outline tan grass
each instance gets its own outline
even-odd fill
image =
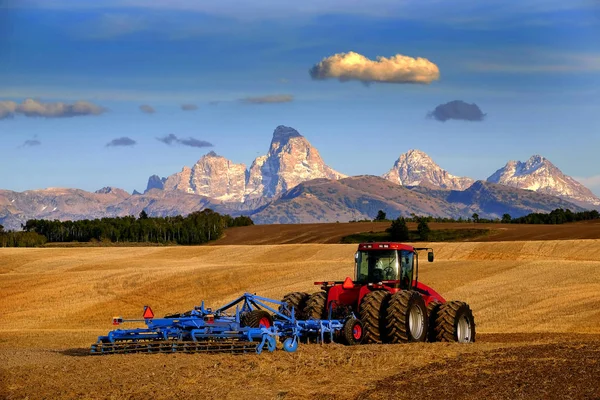
[[[488,342],[467,346],[448,344],[428,344],[404,346],[376,345],[349,348],[341,346],[301,346],[296,354],[277,353],[258,356],[196,355],[146,355],[95,357],[73,357],[63,351],[73,348],[86,348],[100,335],[111,329],[110,318],[116,314],[131,318],[140,317],[143,305],[151,305],[158,316],[172,312],[188,310],[204,299],[209,306],[217,306],[246,291],[277,298],[292,290],[315,291],[314,280],[341,279],[352,274],[355,245],[304,244],[300,245],[113,248],[0,249],[0,377],[6,393],[27,393],[31,398],[54,397],[139,397],[151,393],[160,398],[175,394],[192,398],[201,390],[205,398],[261,397],[272,398],[311,398],[325,394],[329,386],[338,388],[332,398],[343,398],[370,388],[378,378],[467,352],[482,352],[514,344]],[[468,301],[474,311],[479,334],[550,333],[600,333],[600,240],[566,241],[432,244],[436,251],[436,262],[422,264],[420,278],[447,298]]]

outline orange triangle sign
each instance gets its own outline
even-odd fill
[[[154,314],[150,306],[145,306],[144,309],[143,318],[146,319],[150,319],[154,318]]]

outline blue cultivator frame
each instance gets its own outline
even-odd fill
[[[296,351],[300,338],[313,338],[322,344],[327,336],[333,343],[335,334],[340,332],[349,320],[356,321],[353,314],[343,320],[331,319],[331,310],[329,310],[329,319],[317,320],[313,319],[303,320],[296,319],[295,311],[284,302],[246,293],[218,309],[205,308],[204,303],[190,311],[183,314],[175,314],[155,319],[151,311],[149,318],[130,320],[124,320],[119,317],[113,319],[113,324],[144,322],[148,328],[124,329],[117,329],[110,332],[105,336],[99,336],[97,343],[91,346],[90,354],[102,354],[144,352],[222,352],[245,353],[252,351],[260,354],[264,348],[271,352],[275,350],[278,337],[283,343],[283,350],[290,352]],[[256,327],[244,326],[243,317],[258,310],[269,312],[270,323]],[[235,312],[231,311],[235,305]]]

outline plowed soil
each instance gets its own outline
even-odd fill
[[[391,224],[387,222],[362,222],[358,223],[287,224],[277,225],[260,225],[232,228],[227,230],[223,238],[213,243],[213,245],[253,245],[276,244],[316,243],[324,243],[329,244],[340,243],[342,238],[349,235],[366,232],[384,232]],[[600,239],[600,221],[587,221],[582,222],[558,225],[528,225],[522,224],[476,223],[429,223],[430,228],[435,230],[442,229],[476,229],[489,230],[488,234],[465,240],[475,242],[550,240]],[[409,229],[416,230],[417,223],[408,223]]]
[[[478,336],[475,344],[429,343],[398,345],[301,345],[296,353],[275,352],[258,355],[198,354],[148,354],[88,356],[89,345],[112,328],[111,317],[140,318],[143,305],[151,304],[157,316],[190,309],[204,299],[208,306],[219,306],[248,290],[275,299],[292,290],[315,292],[314,280],[343,278],[352,274],[355,245],[296,245],[110,248],[0,249],[0,398],[58,399],[77,398],[136,399],[140,398],[267,399],[427,398],[502,399],[600,399],[600,240],[548,241],[426,244],[436,248],[436,262],[421,264],[420,279],[450,299],[468,301],[475,314]]]

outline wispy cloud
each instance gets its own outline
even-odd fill
[[[182,110],[185,111],[193,111],[198,109],[198,106],[194,104],[182,104],[181,107]]]
[[[152,106],[145,104],[139,106],[140,111],[147,114],[154,114],[156,111]]]
[[[320,62],[312,67],[309,72],[312,79],[321,80],[332,78],[338,78],[341,82],[355,80],[365,83],[413,83],[428,84],[439,79],[440,74],[439,69],[434,63],[424,58],[415,58],[398,54],[389,58],[378,56],[376,60],[371,60],[360,54],[353,52],[335,54],[325,58]]]
[[[186,146],[198,148],[213,147],[212,143],[202,140],[190,137],[186,138],[179,138],[173,134],[168,135],[157,139],[157,140],[168,145],[179,144]]]
[[[39,146],[41,145],[41,141],[39,141],[35,136],[34,139],[30,139],[26,140],[25,141],[20,147],[32,147]]]
[[[138,14],[110,13],[105,13],[100,15],[92,22],[87,21],[75,27],[75,33],[81,36],[91,39],[109,39],[147,30],[152,26],[151,21],[146,17]]]
[[[434,110],[427,114],[427,118],[432,118],[438,121],[444,122],[448,120],[482,121],[483,121],[486,115],[480,109],[476,104],[470,104],[460,100],[455,100],[444,104],[438,105]]]
[[[0,101],[0,119],[10,118],[16,115],[22,115],[28,117],[59,118],[93,115],[99,115],[107,111],[107,109],[92,103],[85,101],[78,101],[72,104],[60,102],[44,102],[32,99],[27,99],[19,104],[13,101]]]
[[[600,54],[555,54],[543,52],[532,52],[527,59],[514,60],[511,62],[494,62],[496,61],[471,63],[466,65],[469,70],[481,72],[518,73],[561,73],[584,72],[596,72],[600,71]]]
[[[240,99],[241,102],[247,104],[262,104],[283,103],[292,102],[294,99],[293,95],[285,94],[279,94],[277,95],[268,95],[256,97],[248,97]]]
[[[122,137],[114,139],[105,145],[107,146],[105,147],[117,147],[134,146],[136,143],[136,141],[128,137]]]

